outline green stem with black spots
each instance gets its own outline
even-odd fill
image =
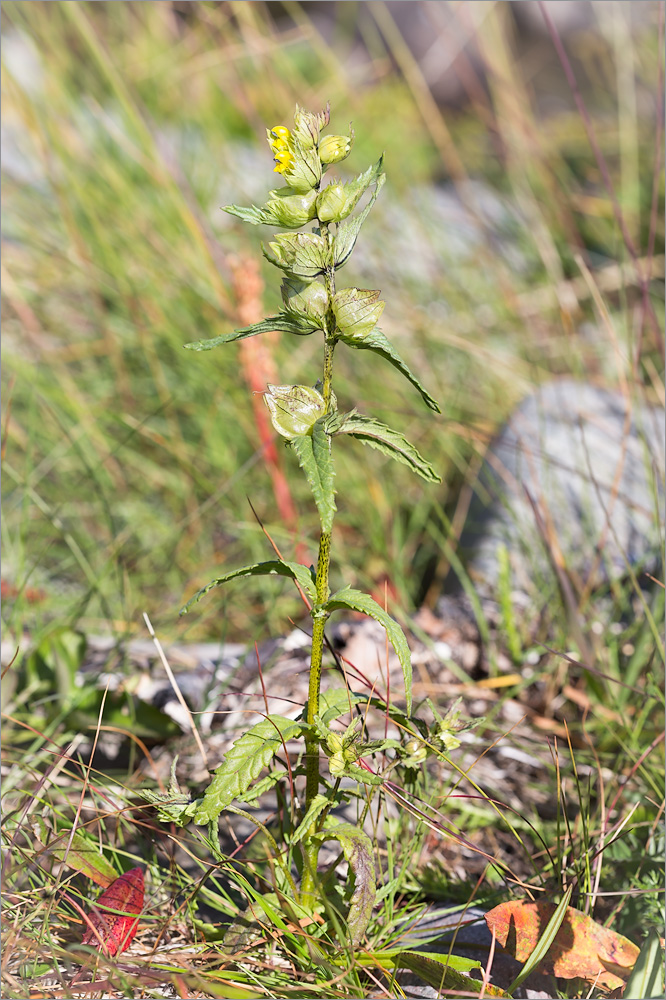
[[[329,615],[319,609],[329,598],[329,580],[331,532],[322,531],[320,535],[316,579],[316,605],[313,609],[313,623],[307,716],[307,722],[313,727],[315,717],[319,712],[320,693],[325,627]],[[324,333],[324,354],[322,394],[328,413],[331,401],[333,368],[333,355],[337,338],[334,312],[330,306]],[[319,845],[310,838],[317,831],[314,823],[305,844],[305,860],[302,883],[302,901],[305,906],[312,905],[316,898],[315,886]],[[319,740],[311,731],[306,737],[306,813],[318,792],[320,776],[319,767]],[[335,269],[332,265],[325,270],[325,284],[330,305],[335,293]],[[327,225],[322,225],[323,234],[327,240],[331,256],[334,236]]]

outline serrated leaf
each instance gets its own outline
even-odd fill
[[[330,533],[336,508],[334,496],[335,492],[333,484],[334,470],[330,448],[330,438],[324,429],[323,418],[315,422],[311,435],[301,435],[292,439],[291,444],[298,457],[300,466],[304,471],[313,495],[320,519],[322,531]]]
[[[441,478],[437,475],[431,465],[420,454],[417,450],[401,433],[394,430],[378,420],[357,414],[352,414],[345,419],[337,432],[350,435],[410,468],[428,482],[441,482]]]
[[[316,601],[316,591],[311,569],[301,564],[277,560],[271,560],[264,562],[240,568],[212,581],[196,593],[184,606],[180,611],[180,615],[184,615],[207,593],[212,589],[233,579],[249,576],[255,576],[278,575],[291,578],[296,581],[312,601]]]
[[[173,796],[169,793],[157,793],[146,789],[141,792],[141,796],[150,804],[156,807],[160,822],[167,823],[172,822],[180,826],[185,826],[191,819],[196,809],[196,803],[191,801],[188,793],[180,794]]]
[[[267,792],[271,790],[284,777],[280,772],[276,771],[267,775],[262,779],[254,783],[251,787],[247,789],[239,799],[244,804],[251,804],[256,802]]]
[[[441,411],[438,403],[426,390],[395,350],[390,342],[378,327],[369,333],[359,338],[340,332],[338,338],[352,348],[363,350],[369,350],[385,359],[403,375],[418,391],[429,408],[438,413]]]
[[[269,194],[269,198],[266,204],[261,207],[254,206],[248,207],[233,205],[223,207],[225,211],[253,225],[261,225],[276,226],[291,229],[299,229],[314,219],[316,212],[315,204],[317,197],[317,191],[313,190],[303,193],[296,193],[289,187],[274,189]]]
[[[344,775],[352,778],[360,783],[375,786],[379,786],[384,784],[384,777],[381,775],[353,763],[347,763],[344,768]]]
[[[346,688],[335,688],[321,693],[319,705],[319,712],[322,722],[328,726],[332,721],[350,712],[350,707],[360,702],[367,703],[367,697],[355,693]]]
[[[397,622],[388,615],[377,602],[368,595],[347,586],[333,595],[323,606],[324,610],[330,611],[339,610],[344,608],[364,613],[375,619],[385,628],[389,639],[397,655],[402,668],[405,690],[407,715],[411,715],[412,697],[412,676],[411,655],[404,632]]]
[[[301,727],[299,723],[278,715],[269,715],[254,726],[236,741],[227,753],[224,762],[214,771],[214,777],[207,789],[193,817],[196,825],[214,823],[222,810],[236,798],[240,798],[257,778],[263,769],[282,748],[283,743],[301,734]]]
[[[187,349],[198,352],[207,351],[217,346],[229,343],[249,337],[274,331],[291,333],[301,336],[305,334],[315,332],[318,328],[315,323],[299,320],[288,313],[279,313],[249,326],[212,338],[188,343],[183,346]]]
[[[375,188],[367,205],[359,215],[339,225],[336,234],[334,246],[334,260],[336,268],[340,268],[345,264],[352,252],[361,227],[369,213],[386,179],[386,175],[381,170],[383,163],[383,155],[376,165],[366,172],[372,174],[365,184],[363,191],[372,183],[376,184]]]
[[[249,206],[228,205],[223,207],[223,210],[229,214],[237,217],[243,221],[255,225],[261,225],[264,221],[264,213],[262,208],[253,205]]]
[[[360,829],[349,824],[341,824],[314,837],[321,842],[333,839],[340,843],[344,856],[354,876],[355,884],[349,907],[347,923],[352,943],[355,947],[360,943],[372,913],[376,895],[376,883],[372,842],[366,833]]]
[[[363,194],[371,184],[376,183],[382,171],[383,159],[383,155],[377,163],[370,167],[364,172],[351,181],[341,185],[344,198],[344,218],[353,210]]]
[[[300,842],[308,833],[309,829],[322,813],[330,804],[329,800],[322,794],[317,794],[312,800],[308,809],[300,824],[297,827],[291,838],[291,844]]]

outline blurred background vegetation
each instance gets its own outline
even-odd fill
[[[428,487],[378,454],[339,447],[337,561],[334,577],[382,595],[388,581],[394,611],[406,613],[438,594],[447,569],[441,531],[459,531],[466,488],[493,433],[531,386],[563,372],[613,385],[626,378],[636,396],[663,403],[663,101],[663,5],[656,3],[548,3],[578,84],[573,90],[537,3],[297,3],[281,2],[3,3],[3,546],[4,639],[16,647],[26,629],[34,636],[55,621],[95,633],[144,634],[141,612],[148,611],[159,636],[249,641],[286,630],[288,616],[302,614],[290,587],[259,581],[231,588],[179,622],[177,610],[198,586],[238,565],[270,557],[271,550],[249,502],[286,558],[314,559],[317,525],[310,498],[292,455],[276,447],[296,514],[285,524],[274,491],[275,475],[252,408],[252,364],[282,383],[315,381],[319,360],[315,338],[269,337],[254,361],[236,344],[194,356],[182,344],[233,330],[245,307],[269,314],[278,307],[278,275],[260,260],[259,240],[271,231],[248,228],[220,211],[221,204],[261,202],[276,180],[264,127],[291,122],[295,102],[316,111],[330,99],[335,133],[354,123],[357,140],[342,175],[360,173],[385,150],[388,181],[340,283],[381,288],[387,305],[382,327],[443,408],[435,420],[389,366],[339,352],[337,390],[341,403],[397,424],[442,474],[442,487]],[[598,285],[610,317],[605,322],[593,295]]]

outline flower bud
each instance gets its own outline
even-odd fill
[[[350,287],[342,290],[335,295],[332,302],[332,306],[339,329],[345,335],[354,339],[362,339],[375,327],[383,311],[385,305],[384,301],[379,300],[380,291],[367,290]]]
[[[273,426],[278,433],[289,440],[312,433],[312,429],[316,421],[327,413],[323,397],[316,389],[307,386],[295,385],[276,386],[268,385],[264,398],[269,410]]]
[[[404,748],[404,752],[411,757],[418,757],[423,760],[427,755],[427,749],[422,739],[415,737],[406,742]]]
[[[304,149],[314,148],[318,144],[320,129],[328,125],[330,117],[330,105],[327,104],[326,110],[317,114],[309,112],[301,108],[297,104],[294,119],[294,136]]]
[[[328,295],[324,286],[317,281],[305,282],[290,278],[285,278],[282,283],[281,288],[282,299],[287,312],[300,318],[304,317],[318,324],[322,323],[328,311]]]
[[[330,184],[319,193],[316,204],[316,214],[321,222],[338,222],[347,216],[352,209],[353,205],[349,204],[350,200],[346,195],[344,186],[339,180]]]
[[[350,153],[353,140],[353,133],[352,136],[330,135],[325,136],[320,140],[318,148],[319,158],[323,164],[337,163],[345,159]]]
[[[328,760],[330,774],[335,778],[339,777],[343,775],[346,767],[346,762],[341,752],[333,754]]]
[[[416,768],[425,761],[428,755],[428,749],[422,739],[415,737],[405,743],[403,752],[407,757],[403,761],[404,766],[411,768]]]
[[[454,733],[449,730],[442,729],[439,733],[439,738],[446,752],[450,752],[460,747],[461,742]]]
[[[326,742],[329,750],[334,754],[340,754],[343,748],[344,742],[344,738],[343,734],[335,732],[329,732]]]
[[[305,193],[296,193],[289,186],[269,191],[269,200],[263,208],[263,220],[265,224],[297,229],[311,221],[316,216],[316,209],[317,193],[314,189]]]

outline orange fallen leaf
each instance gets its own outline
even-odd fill
[[[637,959],[640,949],[622,935],[602,926],[572,907],[568,907],[561,926],[553,943],[539,966],[540,971],[566,979],[579,977],[610,990],[621,988]],[[500,944],[520,962],[525,962],[531,954],[556,908],[554,904],[542,902],[511,901],[498,906],[484,915],[489,929],[494,932]]]
[[[82,944],[99,948],[106,956],[113,956],[123,952],[128,948],[136,933],[140,914],[144,904],[144,876],[141,867],[136,867],[117,878],[99,897],[90,914],[88,927],[82,939]]]

